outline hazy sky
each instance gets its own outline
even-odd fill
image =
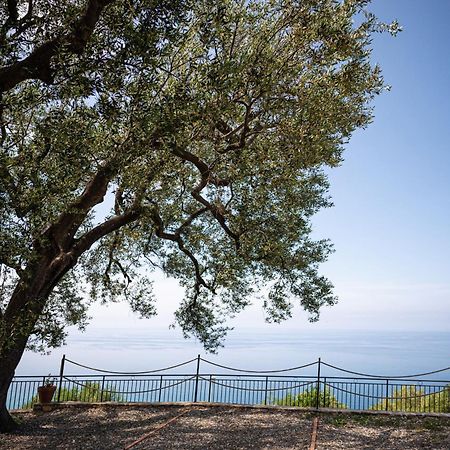
[[[293,318],[278,328],[284,329],[357,329],[450,330],[450,120],[450,0],[374,0],[371,8],[383,21],[398,19],[405,30],[395,38],[378,34],[374,40],[373,60],[381,65],[387,83],[391,84],[393,89],[375,100],[375,122],[366,130],[359,131],[353,138],[346,151],[344,165],[331,173],[331,193],[336,207],[320,212],[314,220],[314,235],[318,238],[330,238],[335,246],[335,252],[321,270],[333,281],[340,300],[338,305],[324,310],[318,323],[309,325],[305,313],[298,310]],[[175,283],[158,275],[155,287],[160,315],[148,321],[137,320],[124,304],[93,308],[92,327],[116,328],[120,317],[120,328],[166,328],[171,321],[171,313],[184,292]],[[255,305],[232,322],[238,330],[248,328],[275,330],[278,326],[265,324],[262,307]]]
[[[448,26],[450,15],[450,1],[373,0],[373,10],[382,20],[397,18],[405,29],[394,39],[384,35],[375,39],[373,59],[381,64],[386,81],[392,85],[392,91],[378,98],[375,103],[375,121],[368,129],[357,133],[349,145],[344,165],[331,174],[331,191],[336,207],[317,215],[316,234],[330,237],[335,245],[336,252],[324,267],[324,271],[334,282],[342,304],[326,317],[345,312],[361,321],[358,326],[381,327],[395,325],[407,328],[434,329],[450,329],[450,151],[450,30]]]

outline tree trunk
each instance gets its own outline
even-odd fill
[[[9,340],[11,333],[3,336],[4,342],[0,342],[2,350],[0,354],[0,433],[13,431],[17,426],[16,422],[12,418],[7,409],[7,394],[15,373],[15,370],[20,361],[26,347],[28,337],[22,336],[21,337]]]
[[[0,410],[0,433],[6,433],[14,431],[18,426],[18,425],[11,416],[6,408],[6,398],[4,401],[0,395],[0,403],[1,401]]]
[[[19,362],[23,351],[21,352],[11,352],[12,354],[0,358],[0,433],[10,432],[17,428],[17,424],[7,410],[7,393],[15,372],[15,369]],[[14,354],[21,354],[18,357]]]
[[[83,192],[74,203],[51,224],[42,231],[33,243],[34,251],[30,257],[25,269],[20,271],[20,280],[17,284],[3,315],[0,313],[0,432],[12,431],[16,426],[6,408],[6,398],[8,390],[29,338],[33,333],[37,322],[54,288],[64,275],[75,266],[80,255],[91,248],[93,244],[107,234],[139,218],[139,210],[132,209],[120,215],[112,217],[83,235],[81,239],[75,240],[74,236],[89,212],[96,205],[102,202],[106,193],[110,180],[114,173],[113,164],[110,162],[100,169],[87,184]],[[99,5],[98,13],[113,0],[91,1],[94,6]]]
[[[15,373],[16,368],[20,361],[26,347],[26,344],[29,336],[23,335],[15,336],[10,331],[9,327],[6,327],[0,345],[1,352],[0,353],[0,432],[9,432],[18,427],[7,410],[7,393]],[[33,323],[28,323],[27,325],[34,327],[36,320],[33,320]]]
[[[48,298],[56,284],[61,278],[73,265],[73,261],[61,257],[55,265],[54,258],[42,257],[38,263],[30,267],[24,281],[19,282],[14,291],[3,316],[0,321],[0,432],[9,432],[18,427],[7,410],[7,393],[17,367],[25,350],[28,339],[33,332],[37,321],[42,312]]]

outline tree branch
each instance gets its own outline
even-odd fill
[[[228,186],[231,182],[219,178],[212,175],[210,167],[197,156],[185,150],[178,148],[172,151],[185,161],[189,161],[195,165],[199,171],[201,176],[201,180],[191,193],[192,196],[209,210],[219,223],[226,234],[232,238],[235,242],[236,248],[240,249],[239,235],[235,234],[228,226],[224,214],[225,211],[223,205],[222,208],[209,202],[201,195],[201,191],[210,183],[219,186]]]
[[[2,27],[2,36],[3,38],[11,27],[13,25],[17,22],[18,18],[18,9],[17,0],[7,0],[7,4],[8,16],[5,22]]]
[[[190,259],[193,264],[195,272],[196,282],[194,287],[197,294],[200,292],[200,287],[201,285],[210,290],[214,291],[206,282],[201,275],[199,263],[193,253],[185,247],[183,239],[181,237],[181,229],[187,222],[191,222],[203,212],[203,209],[198,211],[190,216],[190,218],[174,233],[168,233],[164,231],[164,223],[158,212],[156,204],[150,213],[155,226],[155,232],[158,237],[165,240],[169,240],[177,243],[179,249]]]
[[[118,186],[115,193],[114,208],[114,210],[116,215],[119,215],[121,210],[123,210],[124,205],[123,198],[123,191],[121,187],[119,186]]]
[[[180,235],[182,230],[190,225],[195,219],[203,214],[209,210],[205,207],[198,210],[190,215],[181,225],[176,232],[177,235]]]
[[[202,178],[206,177],[208,182],[216,186],[226,186],[229,184],[229,180],[222,179],[212,175],[210,166],[196,155],[190,152],[180,148],[173,149],[173,153],[178,156],[183,160],[191,162],[199,171]]]
[[[70,245],[76,232],[90,210],[96,205],[102,201],[106,193],[111,177],[114,172],[110,164],[105,164],[92,178],[86,186],[83,192],[76,201],[69,205],[66,212],[62,213],[56,222],[50,225],[44,230],[42,234],[51,238],[61,250],[66,250]]]
[[[28,0],[28,9],[26,14],[15,24],[15,27],[16,31],[9,37],[12,39],[16,38],[19,36],[30,27],[33,23],[32,19],[33,11],[33,0]],[[4,41],[5,39],[5,32],[2,37]]]
[[[230,229],[226,223],[226,219],[224,215],[225,209],[222,205],[218,206],[209,202],[200,193],[203,187],[201,187],[203,183],[201,183],[190,193],[196,200],[202,204],[211,212],[227,235],[235,241],[236,249],[240,249],[240,242],[239,235],[235,233]]]
[[[18,9],[17,0],[7,0],[8,11],[9,15],[8,20],[10,20],[14,22],[18,19]]]
[[[74,258],[78,258],[81,254],[90,249],[92,245],[103,237],[112,232],[117,230],[122,227],[137,220],[141,215],[142,210],[139,208],[134,208],[118,216],[114,216],[102,223],[98,225],[83,235],[83,236],[76,240],[70,253],[71,253]]]
[[[54,71],[51,66],[51,60],[62,47],[70,53],[79,55],[82,54],[91,36],[104,8],[115,0],[89,0],[85,10],[81,16],[75,23],[70,31],[42,44],[34,49],[31,54],[22,60],[8,66],[0,68],[0,91],[5,92],[13,88],[20,83],[28,79],[37,79],[42,81],[47,84],[51,84],[53,80]],[[9,0],[12,8],[15,1]]]
[[[264,128],[259,121],[251,128],[250,127],[251,123],[261,115],[261,112],[254,113],[251,109],[254,103],[261,96],[258,96],[248,103],[238,99],[236,102],[245,106],[245,113],[243,122],[234,128],[230,127],[223,119],[216,121],[215,125],[218,131],[223,134],[222,138],[229,144],[222,150],[218,150],[218,153],[223,154],[227,153],[231,151],[239,150],[252,143],[256,137],[256,135],[264,129]],[[254,136],[251,140],[247,139],[252,135]],[[237,139],[231,139],[237,137]]]

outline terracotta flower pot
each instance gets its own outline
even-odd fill
[[[38,387],[38,391],[39,401],[41,403],[50,403],[56,390],[56,386],[52,385],[48,386],[42,386]]]

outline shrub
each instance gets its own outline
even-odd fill
[[[450,383],[440,391],[426,395],[424,389],[417,386],[402,386],[399,388],[395,389],[391,395],[381,400],[376,404],[371,407],[371,409],[376,410],[402,411],[407,412],[431,412],[446,413],[450,412]]]
[[[274,404],[279,405],[286,406],[309,407],[317,407],[317,388],[312,388],[297,394],[288,393],[285,397],[275,400]],[[320,407],[345,409],[346,405],[338,401],[329,388],[324,389],[326,390],[321,390],[318,397]]]
[[[87,382],[82,386],[77,386],[69,389],[67,388],[62,388],[60,392],[60,401],[79,401],[86,402],[115,401],[121,401],[122,397],[118,394],[109,391],[111,386],[106,385],[102,394],[101,386],[99,382]],[[36,403],[38,403],[38,396],[34,395],[31,400],[28,401],[22,405],[21,409],[29,409]]]

